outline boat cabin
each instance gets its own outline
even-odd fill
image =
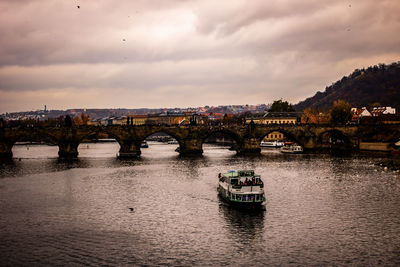
[[[258,186],[263,187],[263,183],[259,175],[256,175],[253,170],[241,170],[239,171],[230,171],[226,173],[223,174],[220,178],[221,181],[231,185],[233,189],[234,188],[240,188],[243,186]]]

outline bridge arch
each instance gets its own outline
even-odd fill
[[[283,134],[284,138],[285,139],[281,141],[286,141],[295,142],[302,146],[304,146],[304,143],[299,136],[295,134],[288,130],[280,128],[271,128],[273,129],[269,129],[261,134],[259,138],[259,143],[260,143],[267,137],[271,134],[274,134],[275,132]],[[301,136],[305,135],[302,132]],[[275,139],[280,139],[278,138],[277,138]]]
[[[177,140],[180,146],[182,142],[182,138],[174,131],[166,127],[164,128],[157,128],[147,132],[143,135],[140,137],[138,137],[138,142],[140,142],[140,143],[146,140],[149,136],[159,133],[164,133],[170,136],[176,140],[176,142]]]
[[[238,151],[238,150],[242,143],[242,139],[239,134],[231,130],[225,129],[217,129],[209,131],[208,131],[204,133],[203,134],[200,139],[201,145],[201,149],[204,150],[204,144],[207,140],[208,139],[214,136],[217,137],[222,137],[226,136],[232,139],[234,143],[232,145],[230,149],[230,150],[234,150]]]
[[[53,145],[57,145],[58,144],[58,140],[53,136],[44,131],[34,131],[30,132],[22,132],[18,134],[13,138],[13,142],[27,141],[34,142],[40,142]]]
[[[239,134],[231,130],[227,129],[214,129],[216,130],[211,130],[206,132],[202,134],[202,137],[201,137],[203,141],[207,139],[210,136],[214,134],[220,133],[224,135],[228,135],[228,136],[232,137],[232,139],[239,143],[241,142],[241,138]]]
[[[339,129],[328,129],[318,134],[317,139],[317,143],[319,146],[319,148],[325,149],[344,150],[348,150],[352,149],[352,145],[351,138]]]
[[[114,131],[107,130],[107,128],[98,128],[96,129],[91,130],[87,132],[86,132],[79,137],[78,142],[80,143],[85,139],[91,139],[95,138],[99,136],[99,134],[105,134],[113,138],[119,143],[121,142],[121,137],[113,132]]]
[[[87,131],[84,130],[77,140],[77,151],[79,154],[79,149],[83,148],[85,148],[81,146],[84,141],[87,140],[97,140],[102,135],[113,138],[118,143],[119,149],[117,152],[121,150],[123,143],[120,135],[116,134],[111,130],[110,130],[105,127],[101,127],[101,128],[90,129]],[[89,147],[89,145],[86,146]]]
[[[182,137],[172,130],[165,128],[159,128],[147,132],[139,137],[138,138],[138,149],[140,149],[140,153],[141,155],[143,150],[145,156],[149,156],[150,151],[168,151],[168,153],[176,154],[177,152],[181,151],[181,146],[182,148],[183,142]],[[159,139],[151,141],[148,139],[152,139],[148,137],[159,134]],[[147,140],[148,149],[145,149],[140,145]]]
[[[13,150],[17,142],[31,142],[48,145],[49,146],[57,146],[58,144],[58,140],[57,138],[46,131],[45,131],[40,128],[28,128],[30,129],[26,129],[19,131],[16,132],[16,133],[8,143],[9,147],[10,155],[16,154]],[[30,155],[27,157],[29,157],[37,152],[38,151],[34,148],[33,150],[29,143],[26,144],[26,150],[29,150],[28,154],[24,153],[26,155]],[[48,153],[52,153],[52,151],[47,151]]]

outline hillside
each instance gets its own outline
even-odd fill
[[[382,64],[369,67],[366,69],[357,69],[351,74],[347,76],[327,87],[324,92],[318,92],[312,97],[305,99],[294,106],[296,110],[301,111],[308,107],[319,110],[327,109],[331,108],[334,100],[342,99],[350,103],[354,107],[361,107],[365,106],[369,107],[372,105],[391,106],[400,109],[400,62],[389,65]]]

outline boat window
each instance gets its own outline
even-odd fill
[[[238,184],[238,179],[231,179],[231,185],[235,185]]]
[[[239,176],[254,176],[254,171],[239,171]]]

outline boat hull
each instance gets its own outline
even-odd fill
[[[281,142],[263,142],[265,141],[261,142],[260,147],[265,148],[281,148],[284,144]]]
[[[279,152],[289,154],[300,154],[304,152],[302,151],[286,151],[282,150]]]
[[[303,148],[301,146],[290,144],[292,145],[286,145],[280,148],[280,152],[290,154],[298,154],[303,153]]]
[[[224,197],[220,194],[219,193],[219,198],[230,206],[237,209],[246,210],[259,210],[263,209],[263,202],[245,202],[231,201],[231,200]]]
[[[221,200],[233,207],[239,209],[249,210],[253,210],[262,209],[263,207],[263,201],[251,201],[253,202],[247,201],[234,201],[229,198],[225,196],[218,190],[218,195]]]

